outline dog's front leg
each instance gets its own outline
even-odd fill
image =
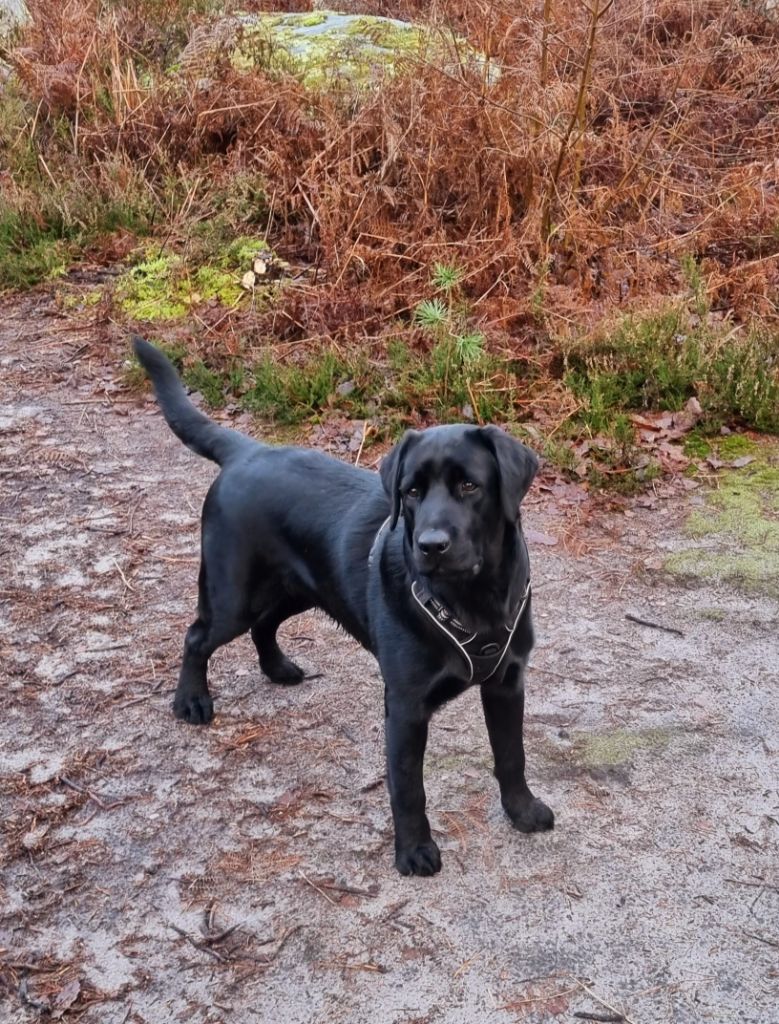
[[[430,876],[441,869],[440,851],[431,836],[430,825],[425,813],[426,798],[423,781],[423,764],[428,732],[428,718],[421,712],[417,715],[409,715],[408,709],[395,704],[388,698],[386,702],[386,729],[387,775],[395,832],[395,865],[401,874]]]
[[[495,764],[495,774],[498,779],[503,807],[515,828],[523,832],[546,831],[554,826],[554,815],[551,809],[531,792],[525,778],[525,755],[523,741],[524,693],[520,667],[516,665],[509,668],[503,681],[498,684],[485,684],[481,689],[481,698]]]

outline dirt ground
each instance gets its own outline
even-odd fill
[[[3,679],[0,774],[0,1021],[15,1024],[47,1016],[96,1024],[257,1022],[457,1024],[625,1019],[636,1024],[779,1022],[779,610],[773,598],[673,578],[660,569],[664,554],[687,542],[680,532],[689,499],[671,483],[625,512],[591,515],[572,490],[534,487],[526,505],[533,569],[537,640],[528,680],[527,768],[531,785],[558,814],[553,834],[529,837],[512,832],[501,811],[477,694],[470,691],[435,718],[426,766],[429,812],[445,860],[435,879],[401,879],[392,866],[390,815],[383,779],[381,683],[374,660],[323,618],[307,614],[285,626],[286,646],[314,677],[289,690],[263,680],[248,638],[218,653],[211,670],[218,716],[208,729],[175,722],[169,709],[181,643],[195,607],[199,508],[215,468],[187,452],[167,430],[152,401],[121,388],[122,338],[97,346],[97,329],[68,320],[45,294],[0,307],[0,653]],[[677,628],[674,634],[628,621],[627,613]]]

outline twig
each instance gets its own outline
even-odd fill
[[[596,47],[598,26],[603,17],[613,4],[614,0],[608,0],[604,7],[600,8],[600,0],[595,0],[595,8],[588,8],[591,18],[582,70],[575,107],[561,141],[557,159],[542,204],[541,216],[543,240],[548,242],[552,233],[551,212],[552,204],[558,190],[558,183],[569,149],[573,132],[577,125],[583,126],[592,65]],[[574,144],[578,145],[585,131],[580,127],[580,133]],[[579,172],[575,167],[575,180]]]
[[[360,963],[349,963],[338,961],[318,961],[317,966],[325,968],[332,968],[342,970],[365,971],[365,972],[385,974],[389,971],[386,966],[370,962]]]
[[[368,433],[369,429],[369,424],[366,419],[363,424],[362,436],[355,460],[354,465],[357,466],[360,460]]]
[[[117,559],[113,557],[113,562],[117,569],[126,588],[132,592],[134,592],[134,587],[130,584]]]
[[[769,937],[762,936],[756,933],[754,933],[742,928],[742,932],[749,937],[775,948],[779,948],[779,940]]]
[[[79,793],[89,795],[88,790],[84,787],[63,775],[59,775],[59,781],[66,786]]]
[[[382,919],[382,923],[387,923],[397,916],[408,904],[411,898],[407,898],[396,903],[391,907],[389,909]]]
[[[752,881],[729,878],[724,878],[725,881],[731,884],[755,888],[768,889],[775,891],[779,891],[779,886],[771,883],[758,881]]]
[[[618,1015],[619,1021],[625,1024],[635,1024],[635,1022],[625,1014],[620,1013],[615,1007],[604,1000],[600,997],[590,988],[582,982],[577,979],[578,985],[596,1002],[615,1015]]]
[[[682,631],[674,627],[667,626],[643,619],[629,613],[625,615],[626,620],[651,628],[656,629],[681,636],[685,635]]]
[[[323,889],[340,892],[347,894],[368,898],[376,898],[378,892],[347,886],[343,886],[333,883],[328,883],[322,882],[321,885]]]
[[[212,956],[222,963],[227,963],[229,960],[217,951],[211,948],[203,941],[199,941],[190,936],[187,932],[171,922],[170,927],[176,932],[185,939],[195,948]]]
[[[302,869],[299,873],[301,878],[309,885],[318,892],[330,903],[335,906],[338,905],[337,901],[332,898],[319,886],[306,876]]]
[[[275,950],[270,954],[263,954],[259,956],[251,957],[252,962],[265,966],[269,966],[280,954],[290,937],[297,932],[302,929],[302,925],[298,924],[289,928],[282,936],[277,945]]]
[[[57,777],[61,783],[77,792],[85,795],[97,805],[101,810],[112,810],[134,799],[134,797],[126,797],[106,803],[104,799],[89,789],[77,783],[62,774]]]
[[[530,996],[523,999],[511,1001],[510,1003],[502,1004],[494,1008],[501,1010],[515,1011],[539,1002],[547,1002],[553,999],[558,999],[570,995],[578,990],[575,988],[570,988],[551,994],[542,994],[535,996]]]
[[[232,934],[241,926],[239,922],[215,934],[205,934],[201,940],[204,945],[213,945],[222,941]]]
[[[583,1011],[577,1011],[573,1013],[574,1018],[599,1022],[603,1022],[603,1024],[620,1024],[625,1021],[625,1017],[619,1013],[602,1013]]]
[[[530,672],[539,672],[557,678],[568,681],[575,682],[582,685],[596,685],[596,680],[585,679],[580,677],[571,676],[570,674],[557,672],[553,670],[533,665]]]
[[[362,786],[359,791],[361,793],[366,793],[376,789],[384,784],[386,776],[382,775],[382,776]]]
[[[553,0],[544,0],[542,37],[541,42],[540,86],[544,89],[547,83],[548,61],[548,41],[550,32],[552,16],[552,6]]]

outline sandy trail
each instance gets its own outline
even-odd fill
[[[284,626],[287,647],[316,678],[288,691],[262,679],[248,638],[218,653],[211,668],[218,718],[205,730],[174,722],[169,707],[183,633],[195,607],[199,509],[214,468],[188,453],[170,434],[152,403],[118,388],[122,343],[96,344],[97,330],[65,320],[45,295],[0,308],[0,650],[3,680],[1,771],[0,1020],[18,1024],[46,1013],[92,1024],[263,1022],[342,1024],[575,1021],[574,1012],[622,1013],[632,1022],[779,1022],[779,691],[776,602],[715,586],[686,586],[651,568],[676,541],[683,512],[677,496],[579,530],[571,512],[534,489],[525,512],[529,527],[560,542],[531,544],[538,643],[529,675],[527,744],[531,785],[556,810],[558,826],[550,836],[513,834],[500,809],[477,695],[471,691],[435,718],[427,762],[428,809],[444,855],[444,871],[433,880],[403,880],[393,870],[389,808],[383,782],[381,683],[374,660],[320,616],[305,615]],[[678,627],[683,637],[625,621],[628,612]]]

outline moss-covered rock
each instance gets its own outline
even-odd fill
[[[245,71],[258,68],[277,74],[292,74],[310,88],[365,87],[388,72],[397,73],[405,58],[426,59],[441,63],[469,58],[484,64],[485,58],[474,51],[462,40],[457,40],[456,49],[447,43],[443,35],[428,27],[385,17],[320,10],[312,12],[239,14],[197,29],[175,66],[189,72],[206,73],[208,62],[220,59],[227,51],[234,68]]]

